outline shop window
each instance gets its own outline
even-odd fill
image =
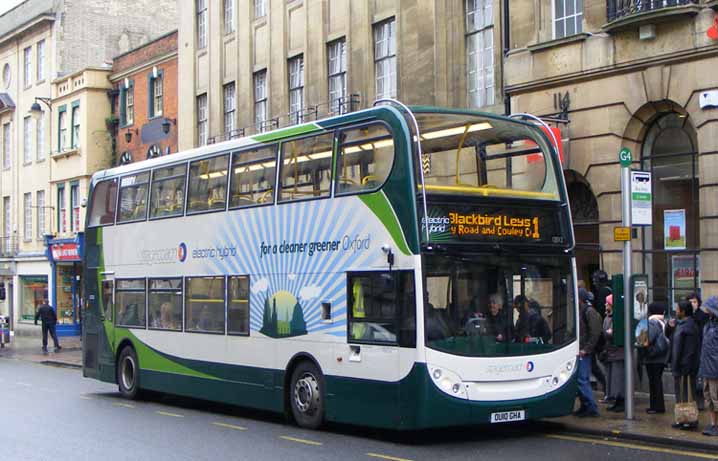
[[[98,183],[94,186],[90,203],[90,216],[89,225],[90,227],[110,224],[114,224],[115,218],[115,211],[117,195],[117,179],[103,181]],[[39,201],[39,192],[38,194],[38,203]]]
[[[390,272],[376,272],[354,273],[349,274],[347,278],[348,286],[348,301],[349,311],[348,334],[350,342],[358,342],[392,344],[408,347],[415,347],[416,330],[414,276],[413,271],[392,271]]]
[[[249,335],[249,276],[229,276],[228,297],[228,333],[231,335]]]
[[[333,134],[323,134],[317,136],[313,136],[282,143],[281,153],[280,192],[279,201],[286,201],[329,196],[331,180],[332,148]]]
[[[172,330],[182,331],[182,278],[175,278],[173,279],[151,279],[149,282],[148,316],[149,322],[149,328],[153,329]]]
[[[37,306],[48,299],[48,280],[46,276],[20,276],[21,302],[21,321],[33,322],[35,318]]]
[[[126,279],[116,281],[116,306],[115,323],[119,326],[144,328],[146,324],[145,308],[146,302],[145,279]]]
[[[225,282],[224,277],[191,277],[186,279],[185,330],[190,332],[213,333],[223,334],[225,330]]]
[[[225,209],[227,181],[228,176],[227,173],[229,154],[213,158],[198,161],[190,163],[188,208],[188,212],[198,212]]]
[[[377,123],[342,131],[339,136],[340,146],[337,161],[336,194],[356,193],[369,190],[374,190],[383,184],[389,175],[394,161],[394,144],[391,134],[384,124]]]
[[[74,265],[62,265],[58,264],[56,267],[56,303],[55,307],[59,324],[71,324],[75,323],[74,298],[75,294],[73,289],[75,274],[75,269]]]
[[[276,144],[254,150],[241,152],[233,154],[232,165],[232,173],[230,197],[230,208],[270,203],[273,203],[276,174]]]
[[[150,218],[154,218],[172,216],[182,215],[184,207],[186,172],[187,168],[186,164],[182,164],[154,170],[153,174],[151,192],[151,197]]]
[[[122,177],[120,182],[119,201],[119,216],[117,220],[118,223],[142,220],[146,219],[147,205],[147,199],[149,180],[149,172],[144,172]]]

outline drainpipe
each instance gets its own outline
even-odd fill
[[[511,107],[510,98],[505,89],[505,84],[506,80],[504,72],[504,63],[510,49],[510,32],[509,28],[510,24],[509,11],[509,6],[510,0],[503,0],[503,58],[501,62],[503,85],[503,94],[505,110],[505,115],[508,116],[511,114]]]

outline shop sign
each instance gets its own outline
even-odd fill
[[[679,209],[675,210],[664,210],[664,248],[669,251],[676,250],[682,250],[686,249],[686,216],[685,209]]]
[[[56,261],[76,261],[80,260],[79,247],[79,243],[55,243],[51,245],[52,258]]]
[[[631,219],[632,225],[644,226],[648,226],[652,225],[652,196],[651,173],[642,171],[631,171]]]

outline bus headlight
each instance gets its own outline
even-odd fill
[[[575,359],[571,359],[565,363],[553,374],[553,378],[551,382],[554,387],[559,386],[563,384],[569,380],[575,367]]]
[[[465,386],[458,375],[455,373],[446,369],[433,366],[429,366],[429,373],[435,385],[443,392],[458,398],[467,399],[467,391]]]

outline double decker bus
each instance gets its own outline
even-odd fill
[[[474,111],[405,106],[391,101],[369,109],[97,172],[92,178],[87,213],[85,251],[84,376],[118,384],[121,395],[132,399],[145,389],[285,413],[301,426],[313,429],[328,421],[397,429],[410,429],[499,422],[564,415],[571,411],[575,395],[577,340],[576,278],[571,220],[561,168],[554,148],[542,131],[531,123]]]

